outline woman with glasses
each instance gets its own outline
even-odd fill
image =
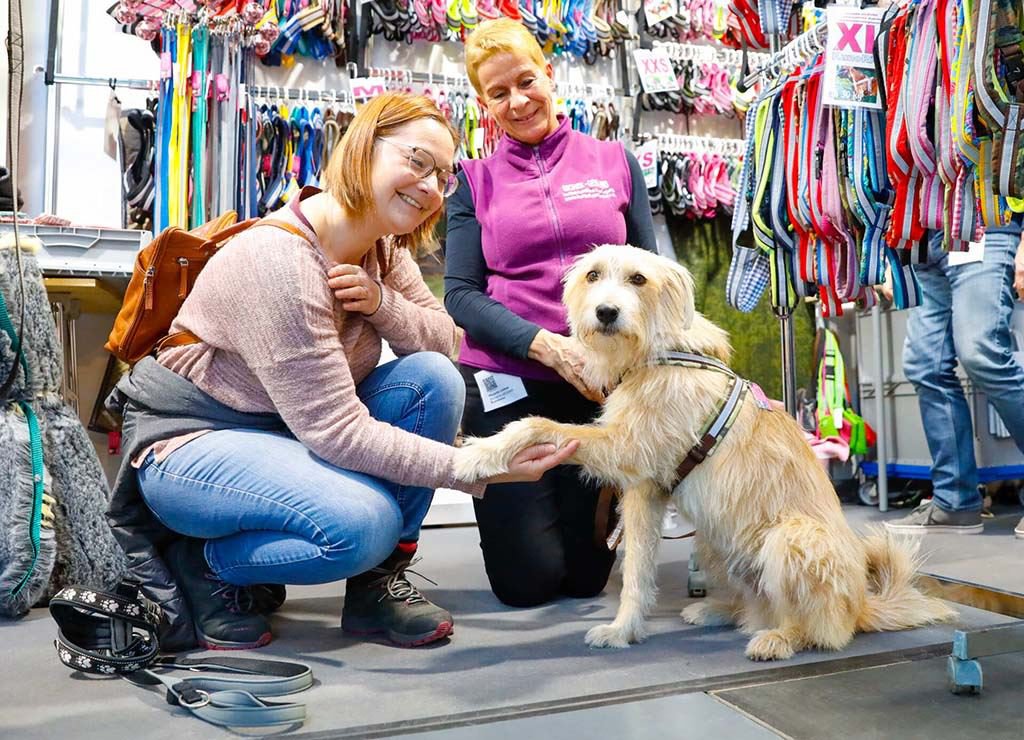
[[[110,518],[130,561],[132,574],[169,615],[161,647],[252,648],[272,638],[265,612],[284,598],[280,584],[318,584],[348,578],[341,620],[342,629],[357,634],[380,634],[406,647],[446,638],[454,624],[450,612],[429,602],[405,577],[435,488],[443,485],[481,496],[487,480],[459,480],[453,472],[458,450],[453,446],[464,400],[464,385],[448,356],[455,350],[456,327],[424,283],[412,256],[429,242],[445,196],[456,188],[452,168],[457,136],[436,106],[424,97],[389,92],[363,105],[327,166],[323,191],[306,187],[266,223],[253,226],[220,249],[198,277],[171,329],[191,333],[199,342],[166,348],[139,363],[119,389],[125,406],[125,462],[115,486]],[[531,480],[568,457],[576,443],[557,450],[550,445],[524,449],[507,479]],[[382,339],[387,341],[400,358],[379,366]]]
[[[581,356],[568,334],[560,280],[575,258],[601,243],[630,244],[656,251],[650,207],[642,172],[634,157],[618,142],[599,141],[571,129],[569,119],[557,114],[552,69],[534,38],[522,24],[503,18],[483,23],[467,40],[465,50],[468,75],[481,100],[504,133],[493,155],[483,160],[464,160],[458,188],[447,206],[445,308],[466,333],[458,357],[467,392],[463,432],[483,437],[526,415],[540,415],[571,423],[587,423],[596,416],[603,393],[583,381]],[[576,467],[563,467],[545,474],[539,482],[491,486],[485,499],[474,502],[485,566],[494,594],[507,605],[538,605],[561,595],[587,598],[603,590],[615,556],[604,543],[611,496],[602,499],[598,487],[581,481]]]

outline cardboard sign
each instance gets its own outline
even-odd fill
[[[644,10],[648,27],[651,27],[669,18],[674,17],[677,13],[677,7],[676,0],[644,0]]]
[[[645,93],[651,93],[676,91],[680,89],[678,80],[675,74],[672,63],[665,50],[660,48],[655,50],[634,49],[633,53],[639,74],[642,88]]]
[[[383,78],[375,77],[367,78],[352,78],[350,81],[350,88],[354,99],[358,101],[364,101],[386,92],[386,86]]]
[[[883,11],[878,9],[863,9],[848,7],[828,7],[827,12],[827,39],[824,76],[824,104],[844,108],[881,109],[880,86],[883,82],[879,78],[874,64],[873,49]]]
[[[643,173],[646,187],[650,189],[658,186],[658,141],[653,139],[638,147],[634,152]]]

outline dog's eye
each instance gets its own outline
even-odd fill
[[[599,279],[600,275],[596,270],[592,270],[587,273],[586,278],[587,282],[591,283],[595,282]]]
[[[647,279],[644,275],[639,273],[635,273],[628,278],[629,283],[636,286],[641,286],[646,285]]]

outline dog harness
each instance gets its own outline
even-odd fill
[[[755,384],[741,378],[724,363],[699,353],[676,351],[666,351],[650,361],[649,366],[675,366],[709,370],[722,373],[729,377],[729,384],[722,400],[701,429],[697,443],[691,447],[677,468],[674,481],[666,490],[667,496],[702,462],[714,452],[737,418],[747,392],[751,393],[760,409],[767,410],[771,408],[762,390]],[[622,538],[624,527],[624,521],[621,517],[605,541],[609,550],[614,550]],[[607,518],[600,518],[596,530],[597,536],[606,531]],[[611,492],[611,488],[602,489],[602,497]],[[692,532],[682,537],[692,536]]]
[[[742,378],[722,362],[698,353],[674,351],[668,351],[659,355],[651,361],[650,365],[686,367],[718,372],[728,376],[729,382],[725,394],[700,431],[697,443],[690,448],[677,468],[674,482],[668,489],[669,494],[702,462],[714,453],[738,416],[747,392],[752,393],[759,407],[765,410],[770,408],[764,395],[756,385]]]
[[[62,662],[75,671],[122,678],[139,687],[164,685],[167,690],[166,699],[169,704],[185,708],[198,718],[216,725],[230,727],[279,727],[305,722],[305,705],[289,702],[269,702],[260,697],[285,695],[311,688],[314,676],[308,666],[300,663],[246,658],[190,659],[160,656],[157,634],[163,615],[160,606],[144,597],[137,583],[125,580],[111,593],[78,586],[65,587],[50,601],[49,611],[59,627],[54,645]],[[175,680],[166,674],[173,669],[193,672],[187,679]],[[220,675],[202,676],[195,672],[214,672]]]

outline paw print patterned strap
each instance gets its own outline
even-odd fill
[[[54,644],[61,662],[78,672],[121,677],[140,688],[164,685],[168,704],[185,708],[197,717],[212,724],[229,727],[287,727],[305,722],[305,706],[299,703],[266,701],[263,697],[291,694],[312,687],[313,677],[309,666],[299,663],[241,658],[187,659],[159,655],[158,629],[163,617],[162,608],[142,595],[137,583],[126,580],[119,584],[115,593],[77,586],[64,587],[50,602],[49,609],[59,629]],[[189,678],[175,679],[169,674],[176,670],[189,671]]]

